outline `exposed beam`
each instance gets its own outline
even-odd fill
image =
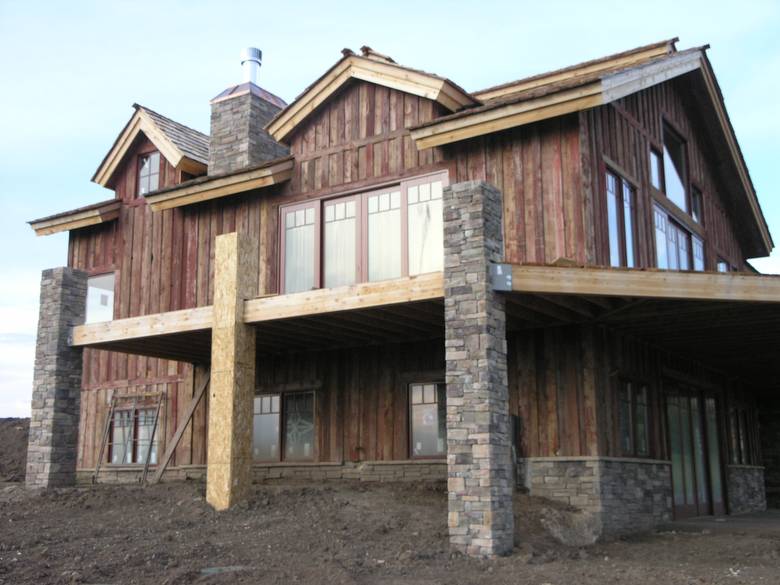
[[[85,346],[95,344],[136,339],[180,333],[208,330],[212,327],[212,306],[195,308],[122,319],[104,322],[87,324],[74,327],[71,336],[71,346]]]
[[[318,290],[253,299],[245,301],[244,317],[245,323],[257,323],[295,317],[337,312],[444,298],[443,273],[431,273],[422,275],[380,282],[356,284],[352,286]]]
[[[779,303],[780,299],[780,277],[772,276],[729,273],[710,273],[598,268],[574,268],[543,266],[511,265],[512,277],[512,290],[516,292],[630,297],[664,299]]]

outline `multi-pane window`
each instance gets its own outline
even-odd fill
[[[160,160],[160,156],[159,152],[153,152],[139,157],[138,164],[138,185],[137,194],[141,196],[157,190],[159,186]]]
[[[634,220],[635,190],[627,181],[615,173],[608,171],[606,175],[607,208],[609,235],[610,265],[614,267],[635,267]]]
[[[618,420],[620,448],[623,455],[630,456],[645,457],[649,455],[649,419],[648,391],[647,386],[630,381],[622,380],[619,387],[618,403]]]
[[[145,463],[148,459],[150,464],[157,464],[157,438],[154,431],[157,409],[127,409],[129,410],[114,410],[109,437],[109,461],[113,464],[138,464]]]
[[[86,316],[85,323],[91,323],[109,321],[113,320],[115,273],[109,273],[88,278],[87,298],[86,309]]]
[[[329,288],[363,282],[372,282],[443,270],[443,223],[442,192],[447,183],[447,172],[408,180],[384,189],[321,201],[315,201],[281,208],[281,220],[284,231],[282,238],[282,288],[285,293],[299,292],[322,286]]]
[[[283,282],[285,291],[289,293],[310,290],[319,286],[318,257],[315,253],[318,238],[317,209],[312,205],[303,205],[285,209],[283,213],[283,233],[282,242],[284,262],[283,267]]]
[[[253,439],[253,458],[260,461],[297,461],[312,460],[314,456],[315,424],[314,413],[314,392],[294,392],[292,393],[263,395],[255,397],[254,404]]]
[[[654,209],[654,222],[656,238],[656,264],[658,268],[673,270],[695,270],[700,271],[704,270],[704,252],[703,241],[697,236],[693,235],[672,219],[664,209],[657,205]]]
[[[414,383],[409,385],[411,432],[411,453],[413,457],[440,457],[446,455],[446,388],[444,384],[430,383]]]

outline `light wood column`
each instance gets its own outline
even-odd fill
[[[216,237],[211,366],[211,383],[209,395],[207,481],[207,502],[217,510],[226,510],[247,497],[251,483],[251,453],[253,401],[255,378],[255,332],[253,327],[243,323],[244,300],[256,296],[258,283],[258,242],[256,237],[233,232]]]

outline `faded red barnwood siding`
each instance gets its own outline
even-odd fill
[[[629,96],[613,104],[596,108],[583,113],[580,117],[583,128],[583,164],[590,167],[584,177],[585,190],[594,192],[596,202],[594,222],[596,264],[609,265],[609,247],[606,205],[605,168],[609,165],[637,187],[637,221],[638,261],[641,267],[655,266],[655,250],[649,160],[650,146],[661,148],[664,119],[688,142],[688,179],[702,191],[704,202],[705,269],[715,271],[717,258],[721,257],[740,270],[747,270],[744,253],[737,237],[738,228],[731,219],[729,209],[736,204],[732,195],[720,187],[723,183],[712,161],[717,160],[712,153],[713,146],[705,140],[698,119],[678,81],[672,80]]]

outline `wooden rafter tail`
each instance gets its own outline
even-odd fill
[[[205,394],[210,382],[210,372],[207,372],[203,382],[199,388],[188,406],[184,416],[169,444],[166,448],[165,453],[159,463],[156,471],[148,485],[159,483],[187,427],[191,420],[198,405]]]

